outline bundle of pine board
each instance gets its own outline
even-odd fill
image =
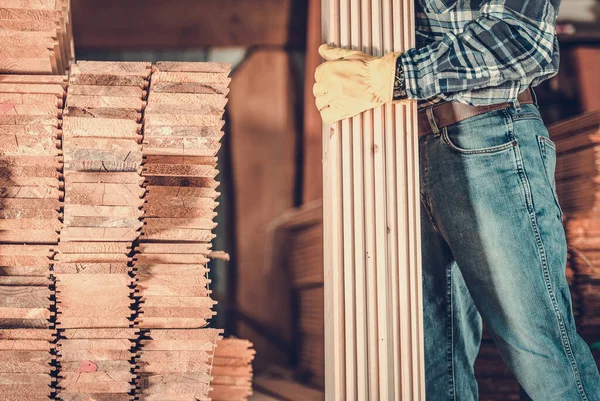
[[[557,165],[556,180],[557,190],[561,205],[566,217],[566,234],[569,247],[569,265],[573,272],[572,291],[579,332],[590,343],[600,341],[600,137],[600,111],[596,111],[557,123],[548,128],[557,149]],[[600,354],[596,354],[596,359],[600,364]]]
[[[72,66],[63,123],[64,183],[65,188],[64,211],[64,222],[54,268],[56,282],[59,338],[58,342],[60,369],[57,396],[64,401],[87,399],[109,399],[113,401],[127,400],[134,387],[133,364],[135,342],[138,336],[134,327],[137,278],[133,269],[131,250],[140,233],[144,190],[139,173],[142,161],[141,142],[141,122],[151,65],[146,63],[81,62]]]
[[[246,401],[252,394],[252,361],[254,360],[255,352],[252,348],[252,343],[246,340],[231,338],[217,341],[217,346],[215,350],[212,365],[212,374],[211,389],[209,396],[212,401]]]
[[[61,110],[65,94],[66,76],[42,76],[0,75],[0,392],[5,400],[46,400],[50,394],[52,353],[54,314],[51,268],[61,226],[60,215],[62,192],[60,180],[61,160],[59,145],[61,134]]]
[[[143,167],[142,174],[145,179],[144,225],[135,257],[135,267],[139,282],[140,308],[137,324],[147,334],[140,349],[139,370],[139,394],[142,401],[207,399],[210,385],[210,360],[221,331],[204,328],[214,314],[212,310],[214,303],[210,296],[207,262],[213,236],[218,181],[216,165],[223,124],[222,116],[227,99],[230,65],[217,63],[185,63],[159,62],[153,69],[147,107],[144,116]],[[178,353],[174,363],[165,364],[152,363],[157,359],[168,358],[171,351]]]
[[[68,68],[74,57],[74,53],[71,20],[70,0],[3,0],[0,4],[0,65],[0,73],[64,74]]]
[[[323,177],[325,329],[326,399],[350,401],[370,399],[425,400],[424,347],[421,282],[419,172],[416,104],[396,105],[388,104],[323,128]],[[377,57],[392,51],[403,51],[415,45],[414,2],[405,0],[373,0],[369,2],[354,0],[325,0],[322,4],[323,38],[326,43],[362,50]]]

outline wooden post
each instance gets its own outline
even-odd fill
[[[424,381],[419,210],[418,145],[416,122],[416,108],[415,104],[407,106],[387,105],[323,128],[323,164],[324,202],[326,400],[425,400]],[[407,49],[414,44],[413,4],[409,0],[322,0],[323,41],[330,44],[360,49],[377,57],[387,52]]]

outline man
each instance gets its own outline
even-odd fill
[[[417,0],[417,48],[376,58],[351,50],[322,46],[319,51],[326,61],[316,70],[314,92],[324,123],[331,123],[388,102],[419,100],[419,125],[421,208],[427,400],[478,400],[473,366],[480,344],[483,318],[507,364],[531,399],[542,401],[600,401],[600,375],[587,345],[576,332],[569,289],[565,276],[566,244],[554,179],[556,154],[529,88],[556,74],[559,56],[554,26],[560,0]]]

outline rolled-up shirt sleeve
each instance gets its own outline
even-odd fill
[[[442,38],[421,48],[408,50],[398,60],[404,71],[407,96],[413,99],[426,99],[434,97],[475,105],[514,100],[522,90],[556,74],[558,70],[558,48],[555,31],[555,21],[560,0],[515,0],[495,1],[491,0],[483,5],[477,18],[465,25],[463,31],[457,34],[449,32],[444,34]]]

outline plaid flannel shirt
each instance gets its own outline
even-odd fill
[[[421,107],[434,103],[451,100],[472,105],[486,105],[514,101],[520,93],[530,86],[535,86],[558,73],[559,52],[555,29],[555,22],[560,0],[416,0],[416,48],[410,49],[398,59],[404,71],[407,97],[420,100]]]

